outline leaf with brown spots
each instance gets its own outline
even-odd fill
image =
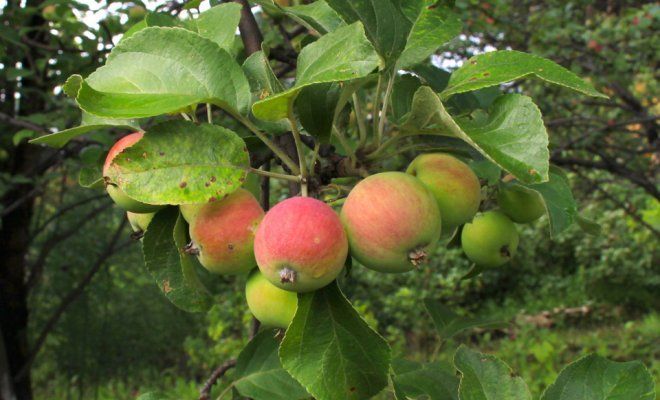
[[[170,121],[156,125],[149,130],[140,141],[128,148],[114,159],[108,172],[108,178],[132,198],[150,204],[182,204],[203,203],[209,201],[211,197],[222,197],[238,189],[247,172],[249,165],[249,155],[243,151],[245,143],[235,132],[219,126],[206,124],[199,125],[185,121]],[[159,157],[149,156],[153,154],[167,154]]]
[[[455,94],[462,93],[501,84],[530,76],[539,78],[547,82],[562,86],[590,96],[608,98],[603,94],[599,92],[589,83],[553,61],[527,53],[509,50],[503,50],[486,53],[475,56],[452,74],[448,85],[440,96],[444,100]]]

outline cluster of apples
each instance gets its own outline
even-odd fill
[[[441,238],[453,235],[458,227],[463,226],[461,237],[462,248],[469,259],[484,267],[494,267],[504,264],[515,255],[519,238],[513,221],[520,223],[534,221],[545,212],[539,195],[517,186],[505,187],[498,192],[499,211],[478,212],[482,195],[479,180],[467,164],[448,154],[434,153],[417,156],[405,172],[385,172],[372,175],[359,182],[349,193],[339,214],[325,202],[309,197],[291,197],[277,204],[266,213],[248,190],[239,189],[221,200],[203,204],[180,205],[181,214],[188,223],[191,242],[185,251],[196,256],[203,267],[216,274],[249,274],[246,286],[246,299],[251,311],[263,324],[276,327],[287,327],[296,311],[297,294],[317,290],[332,282],[342,272],[349,254],[367,268],[382,272],[394,273],[412,270],[429,258]],[[107,190],[114,201],[128,211],[128,218],[135,230],[145,231],[158,206],[144,204],[129,197],[119,188],[109,183]],[[105,176],[115,156],[142,138],[142,133],[134,133],[119,140],[109,152],[104,167]]]

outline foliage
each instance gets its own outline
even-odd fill
[[[273,398],[268,385],[250,385],[249,372],[267,368],[298,391],[296,380],[318,399],[373,396],[389,383],[396,397],[443,393],[466,399],[506,390],[512,398],[530,398],[522,378],[510,378],[504,362],[456,345],[488,316],[508,320],[522,307],[539,311],[551,305],[614,303],[636,311],[657,307],[657,220],[657,189],[652,181],[658,162],[650,155],[657,136],[652,80],[654,56],[648,49],[655,39],[644,36],[659,13],[654,5],[608,11],[576,4],[524,12],[507,2],[472,2],[451,7],[419,0],[401,7],[397,2],[368,0],[350,8],[343,0],[292,6],[260,0],[265,11],[257,16],[265,38],[261,53],[235,36],[239,7],[233,3],[198,12],[199,2],[189,2],[185,18],[176,7],[132,20],[130,29],[111,14],[92,35],[76,17],[85,5],[65,2],[42,14],[39,6],[9,8],[15,21],[55,28],[43,36],[2,31],[2,40],[21,46],[1,55],[3,65],[17,65],[2,76],[27,100],[3,105],[3,120],[15,127],[7,144],[10,166],[27,149],[74,159],[46,165],[41,175],[2,174],[3,206],[11,214],[17,191],[42,187],[45,193],[61,193],[39,198],[32,233],[37,236],[25,271],[30,288],[39,283],[29,302],[37,311],[30,324],[47,328],[36,339],[38,353],[44,336],[47,354],[36,371],[41,381],[63,366],[74,372],[64,380],[85,392],[85,386],[117,381],[116,397],[127,395],[122,382],[155,381],[147,365],[179,364],[168,372],[198,380],[225,359],[240,354],[237,369],[216,391],[228,389],[255,398]],[[90,217],[62,216],[82,196],[67,176],[79,171],[82,186],[102,186],[98,164],[111,140],[106,130],[145,129],[145,140],[120,156],[105,181],[144,201],[170,205],[221,198],[258,174],[270,177],[273,202],[286,196],[283,183],[336,204],[360,175],[401,168],[419,151],[449,151],[468,161],[486,182],[484,209],[490,208],[499,179],[515,180],[542,195],[549,215],[534,226],[522,227],[523,237],[542,236],[549,226],[554,241],[523,240],[516,260],[509,266],[464,280],[471,266],[448,239],[430,264],[407,276],[379,276],[355,264],[338,284],[301,297],[298,313],[281,343],[263,333],[248,343],[244,330],[249,318],[242,303],[243,279],[217,278],[198,268],[182,250],[187,240],[183,222],[173,206],[160,212],[142,242],[147,268],[166,296],[182,309],[210,311],[204,316],[185,315],[139,293],[149,278],[118,269],[138,262],[134,253],[113,254],[126,247],[116,241],[123,229],[116,214],[101,214],[98,225],[76,230],[105,208],[78,207]],[[99,328],[88,317],[114,297],[134,299],[141,305],[127,320],[143,322],[131,334],[158,329],[138,346],[133,338],[87,342],[88,332],[95,337],[122,329],[104,320]],[[594,356],[577,361],[560,374],[555,387],[589,380],[572,372],[588,361],[612,371],[628,369],[636,382],[622,392],[637,398],[653,397],[651,380],[640,364],[615,364]],[[526,368],[534,377],[530,387],[535,395],[553,382],[558,372],[552,348],[564,342],[551,334],[547,342],[529,345],[536,361]],[[29,91],[43,89],[44,79],[59,84],[83,111],[80,127],[70,128],[73,114],[59,89],[30,111]],[[156,388],[173,397],[192,397],[192,386],[174,377]],[[118,381],[114,371],[128,355],[126,343],[153,358],[135,360]],[[631,67],[626,51],[616,52],[600,44],[602,38],[620,41],[643,60]],[[86,352],[98,345],[118,358],[102,367]],[[61,130],[34,140],[63,150],[29,147],[24,141],[53,128]],[[436,52],[461,64],[451,75],[439,67]],[[407,362],[395,357],[390,378],[390,354],[406,356],[417,351],[434,355]],[[25,44],[36,46],[40,62],[15,63],[17,54],[35,54]],[[596,65],[574,55],[583,43],[601,62]],[[116,227],[108,247],[102,242],[85,243]],[[500,50],[462,61],[493,42]],[[270,159],[279,159],[274,172],[258,172],[260,166]],[[533,75],[561,86],[554,88],[520,78]],[[465,35],[438,49],[460,32],[459,13],[466,22]],[[585,99],[565,89],[604,98],[592,84],[612,99]],[[314,368],[314,350],[324,352],[325,362]],[[122,308],[106,307],[102,315],[120,316]],[[593,394],[610,384],[591,380]],[[576,199],[589,199],[590,204],[579,213]],[[70,263],[77,264],[72,274],[57,274]],[[586,237],[580,229],[603,232],[602,236]],[[53,250],[59,241],[71,238],[66,248]],[[182,348],[160,347],[164,343],[182,343]],[[425,385],[436,376],[445,377],[436,385]],[[576,141],[575,134],[585,127],[589,132]],[[574,171],[569,176],[549,162]],[[557,398],[551,385],[544,398]],[[461,371],[460,390],[452,375]],[[609,184],[612,175],[627,181]],[[92,66],[82,55],[94,53]],[[48,61],[60,46],[54,66]],[[126,34],[112,43],[113,32]],[[107,263],[107,271],[90,280]],[[287,29],[300,31],[293,40]],[[537,55],[508,50],[509,46]],[[92,264],[91,275],[81,266]],[[575,74],[591,76],[585,82]]]

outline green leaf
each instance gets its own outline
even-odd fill
[[[83,82],[77,95],[77,102],[83,110],[102,117],[119,118],[136,118],[153,116],[180,111],[186,107],[200,103],[212,103],[233,114],[245,113],[250,102],[249,84],[242,70],[229,54],[215,43],[193,32],[180,28],[149,27],[138,32],[128,39],[120,42],[112,51],[105,65],[94,72]]]
[[[368,326],[344,296],[335,282],[317,291],[299,295],[299,302],[296,314],[284,337],[279,352],[284,368],[318,400],[344,400],[368,398],[378,393],[387,385],[390,360],[390,349],[385,340]]]
[[[188,312],[205,312],[213,305],[213,299],[202,285],[193,270],[181,264],[191,262],[191,256],[187,255],[183,250],[187,239],[186,224],[180,216],[178,208],[172,207],[167,207],[155,215],[144,235],[142,245],[145,264],[147,269],[151,274],[164,295],[176,306]]]
[[[437,4],[433,5],[426,5],[422,7],[409,35],[404,49],[397,62],[397,69],[404,69],[419,63],[427,59],[441,46],[455,37],[461,32],[462,24],[460,17],[447,7]]]
[[[139,31],[148,27],[147,23],[146,18],[134,24],[125,32],[120,40],[120,42],[126,39],[134,34]]]
[[[497,357],[473,351],[462,345],[457,350],[454,356],[454,365],[461,374],[461,379],[459,389],[459,400],[466,400],[505,399],[510,400],[531,400],[531,395],[525,382],[518,376],[514,376],[512,369]]]
[[[99,189],[104,188],[104,183],[101,171],[97,168],[87,167],[83,167],[80,169],[78,181],[80,186],[87,188],[94,189]]]
[[[477,160],[471,160],[468,164],[477,176],[477,177],[486,181],[490,185],[495,185],[499,180],[501,176],[501,168],[489,160],[484,158]]]
[[[463,331],[479,327],[499,327],[505,325],[503,321],[492,319],[483,319],[462,317],[452,311],[437,300],[425,299],[424,304],[427,311],[431,317],[438,333],[443,340],[450,338]]]
[[[454,120],[444,107],[437,95],[428,86],[421,86],[415,94],[408,118],[401,126],[401,130],[421,133],[451,135],[466,141],[488,159],[526,183],[536,183],[548,180],[549,160],[548,137],[540,111],[529,97],[516,94],[501,95],[493,104],[488,113],[482,112],[474,113],[469,117],[465,117]]]
[[[279,342],[275,339],[273,330],[265,330],[254,337],[242,351],[238,358],[234,375],[235,379],[232,384],[242,396],[248,397],[257,400],[293,400],[310,397],[303,387],[284,370],[278,357],[278,350]]]
[[[252,110],[256,117],[265,120],[274,121],[286,118],[295,98],[304,87],[316,84],[350,80],[366,76],[377,67],[379,60],[371,45],[366,38],[361,24],[356,23],[341,28],[320,38],[315,42],[303,48],[298,58],[296,81],[295,86],[284,92],[273,95],[254,104]]]
[[[171,399],[171,397],[161,392],[149,392],[143,394],[139,396],[136,400],[167,400]]]
[[[83,81],[83,76],[76,74],[69,76],[62,86],[62,89],[67,96],[73,99],[75,99],[77,96]]]
[[[253,101],[257,101],[265,98],[273,94],[282,92],[284,89],[281,83],[275,75],[266,56],[263,51],[258,51],[249,56],[244,62],[242,66],[244,72],[249,82],[252,94]],[[260,129],[273,134],[280,134],[288,131],[290,128],[289,122],[284,120],[274,122],[255,119],[254,123]],[[264,143],[259,140],[262,145]]]
[[[148,27],[184,27],[182,22],[171,15],[166,13],[148,13],[144,19],[136,23],[127,30],[121,38],[120,43],[128,38],[132,36],[137,32],[142,30]]]
[[[275,75],[266,56],[263,51],[258,51],[249,56],[243,63],[242,68],[248,80],[254,98],[258,99],[262,99],[285,90],[282,85]]]
[[[573,196],[568,179],[563,171],[557,167],[551,165],[548,182],[525,186],[540,193],[544,201],[546,209],[550,222],[550,228],[551,236],[555,237],[560,233],[567,229],[576,219],[578,215],[577,205]]]
[[[30,76],[33,74],[33,71],[28,69],[6,68],[6,74],[5,76],[6,80],[11,81],[15,80],[18,78],[22,78]]]
[[[580,227],[585,233],[596,236],[600,235],[602,231],[601,225],[594,221],[578,215],[576,217],[576,221]]]
[[[441,94],[442,99],[446,99],[454,94],[461,93],[504,83],[529,76],[535,76],[545,81],[569,88],[587,95],[597,97],[607,97],[593,88],[591,84],[583,80],[570,71],[550,60],[530,54],[511,50],[504,50],[481,54],[471,58],[452,74],[448,86]]]
[[[391,97],[391,105],[392,113],[391,120],[398,124],[402,123],[406,118],[409,112],[411,111],[412,103],[415,93],[422,84],[418,77],[410,74],[405,74],[401,75],[396,75]]]
[[[219,126],[206,124],[196,125],[191,122],[179,120],[166,122],[153,126],[140,141],[125,150],[114,159],[108,172],[108,179],[117,185],[131,198],[151,204],[178,204],[203,203],[220,199],[239,188],[245,179],[250,162],[245,143],[235,132]]]
[[[99,117],[83,112],[80,126],[64,130],[54,133],[46,135],[30,140],[30,143],[37,144],[41,144],[56,148],[61,148],[71,140],[77,137],[93,131],[110,128],[120,128],[139,132],[141,128],[136,120],[107,118]]]
[[[584,357],[570,364],[561,371],[555,382],[548,387],[541,396],[541,400],[570,400],[574,399],[587,400],[655,400],[655,386],[651,375],[641,362],[637,361],[627,362],[617,362],[611,361],[597,355],[592,354]]]
[[[328,143],[330,139],[335,115],[335,110],[341,94],[342,87],[337,83],[326,83],[306,87],[302,90],[295,101],[295,105],[300,122],[304,129],[311,135],[317,138],[323,143]]]
[[[493,86],[466,93],[461,93],[453,96],[448,100],[444,102],[445,107],[453,114],[467,114],[479,108],[486,109],[491,106],[494,100],[502,94],[502,92],[499,87]],[[442,92],[446,87],[449,81],[451,74],[443,69],[434,66],[430,64],[419,64],[411,70],[437,93]]]
[[[321,34],[326,34],[346,25],[340,17],[324,0],[319,0],[309,4],[304,4],[288,7],[284,7],[283,11],[288,15],[303,25],[311,29],[315,30]]]
[[[436,49],[460,33],[462,25],[458,16],[445,6],[429,0],[416,0],[403,2],[396,0],[368,0],[359,2],[348,0],[327,0],[328,4],[348,23],[359,21],[364,25],[367,36],[385,62],[386,66],[396,65],[396,69],[401,69],[409,67],[422,61],[434,53]]]
[[[458,400],[458,387],[459,381],[452,366],[441,362],[434,362],[426,364],[400,359],[394,361],[392,366],[394,371],[393,384],[397,400],[405,400],[409,399],[420,400]]]
[[[227,3],[212,7],[199,15],[195,21],[198,34],[203,37],[207,38],[218,44],[222,48],[229,51],[233,45],[237,27],[240,20],[242,6],[237,3]]]
[[[516,94],[508,94],[501,96],[494,102],[487,115],[479,115],[475,118],[460,118],[456,121],[466,136],[480,148],[485,156],[511,173],[523,182],[539,182],[548,180],[549,161],[548,140],[548,135],[543,122],[541,112],[529,97]]]
[[[36,134],[36,132],[32,130],[28,129],[22,129],[13,134],[12,140],[13,146],[17,146],[25,140],[34,137]]]
[[[387,64],[392,65],[403,51],[406,45],[407,37],[411,30],[413,23],[404,13],[398,0],[365,0],[361,1],[347,0],[326,0],[331,7],[348,23],[361,22],[364,26],[367,36],[377,51]],[[417,6],[421,6],[421,2],[416,0],[411,2]]]
[[[203,0],[188,0],[184,6],[183,8],[186,10],[199,8]]]

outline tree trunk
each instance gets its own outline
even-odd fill
[[[17,374],[26,363],[29,351],[28,334],[28,289],[25,284],[27,271],[27,256],[30,242],[29,229],[33,213],[35,178],[46,170],[47,166],[42,166],[44,149],[24,143],[10,151],[10,159],[0,165],[3,172],[33,178],[32,182],[14,186],[0,198],[4,207],[14,205],[8,213],[2,217],[0,231],[0,334],[2,341],[0,345],[0,400],[32,400],[31,380],[29,371],[18,378]],[[42,82],[28,78],[23,79],[21,89],[15,86],[15,81],[5,83],[5,100],[0,104],[0,108],[4,114],[16,117],[46,111],[46,102],[40,93],[45,93],[47,89]],[[19,49],[10,47],[7,52],[14,60],[22,62],[24,66],[32,67],[31,63],[43,57],[35,48],[29,48],[29,56]],[[26,29],[31,40],[48,43],[48,31]],[[36,27],[45,24],[40,14],[36,12],[25,28]],[[17,2],[9,1],[5,12],[9,15],[19,6]],[[19,130],[19,127],[9,125],[3,128],[5,134],[10,135]],[[38,0],[27,1],[27,6],[38,7],[42,1]],[[15,91],[20,91],[20,104],[16,104],[13,95]]]
[[[15,398],[21,400],[32,398],[30,376],[29,372],[17,380],[15,376],[27,360],[28,350],[28,317],[27,290],[25,286],[26,257],[29,241],[28,230],[32,213],[33,200],[28,200],[2,219],[2,228],[0,232],[0,243],[2,247],[2,264],[0,268],[0,328],[2,332],[3,347],[6,353],[6,360]],[[5,196],[5,204],[10,204],[22,198],[32,190],[32,185],[27,184],[15,189]],[[23,149],[19,158],[29,158],[31,151]],[[12,389],[3,387],[0,392],[5,400],[5,391],[11,393]],[[6,400],[12,400],[11,396]]]

